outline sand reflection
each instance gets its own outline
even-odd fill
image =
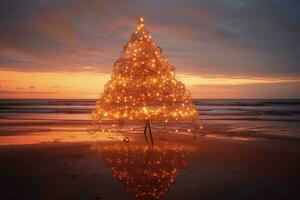
[[[156,199],[161,199],[175,181],[176,177],[190,162],[196,153],[197,151],[196,145],[192,142],[183,144],[166,142],[158,143],[154,146],[150,147],[144,144],[130,142],[128,143],[121,143],[110,145],[93,146],[92,149],[101,155],[106,165],[111,169],[113,176],[117,178],[121,183],[123,188],[137,199],[145,200]]]

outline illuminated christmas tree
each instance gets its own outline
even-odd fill
[[[190,121],[193,126],[184,130],[190,132],[199,130],[198,113],[191,101],[190,96],[183,83],[176,79],[173,65],[169,64],[168,60],[162,56],[162,49],[155,44],[145,26],[144,19],[140,17],[138,20],[138,25],[135,32],[132,35],[129,41],[124,47],[119,59],[114,63],[114,69],[111,78],[105,86],[104,91],[99,100],[97,101],[95,110],[93,111],[92,118],[97,126],[97,130],[101,128],[105,121],[112,121],[113,127],[129,122],[142,122],[146,124],[144,133],[146,133],[147,127],[151,134],[150,123],[161,122],[167,124]]]

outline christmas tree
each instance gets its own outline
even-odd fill
[[[168,59],[162,56],[162,49],[155,44],[145,26],[144,19],[140,17],[138,20],[138,25],[135,31],[132,35],[130,39],[124,47],[119,59],[114,63],[114,69],[111,78],[105,86],[104,91],[100,98],[96,103],[96,107],[92,114],[92,118],[100,129],[105,120],[112,121],[118,124],[123,124],[127,122],[141,122],[146,123],[145,132],[147,127],[150,129],[150,123],[159,122],[167,123],[188,121],[192,122],[194,130],[199,130],[198,117],[198,113],[195,106],[191,103],[190,95],[186,89],[185,85],[175,77],[174,67],[168,63]],[[189,133],[192,129],[186,128]]]

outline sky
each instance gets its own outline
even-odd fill
[[[113,64],[119,57],[124,45],[129,39],[137,24],[137,17],[143,16],[147,27],[156,43],[163,49],[163,54],[175,68],[177,76],[188,88],[193,98],[300,98],[300,1],[296,0],[151,0],[109,0],[0,0],[0,98],[98,98],[112,73]]]

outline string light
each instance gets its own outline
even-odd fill
[[[193,122],[198,121],[199,116],[195,106],[192,104],[190,96],[183,83],[176,79],[174,69],[169,63],[167,59],[163,57],[161,48],[155,45],[150,34],[146,28],[143,17],[138,17],[138,25],[127,44],[125,45],[120,57],[115,63],[112,77],[105,86],[103,94],[97,102],[96,107],[92,114],[92,118],[97,124],[101,124],[103,120],[113,120],[115,123],[121,121],[145,121],[145,119],[161,121],[167,123],[172,120],[189,120]]]

